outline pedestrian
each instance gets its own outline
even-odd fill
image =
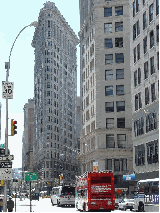
[[[3,199],[4,198],[0,197],[0,212],[2,212],[3,208]]]
[[[7,206],[8,212],[12,212],[14,207],[14,200],[13,202],[12,197],[9,197],[9,201],[7,201]]]

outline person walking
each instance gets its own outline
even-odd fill
[[[8,212],[12,212],[14,207],[14,200],[13,202],[12,197],[9,197],[9,201],[7,201],[7,206]]]
[[[4,198],[0,197],[0,212],[2,212],[3,208],[3,199]]]

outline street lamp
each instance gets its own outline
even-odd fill
[[[38,26],[38,23],[39,22],[35,21],[30,24],[24,27],[19,33],[15,39],[11,48],[9,58],[9,62],[5,62],[5,69],[7,69],[6,74],[6,85],[8,82],[9,73],[10,65],[10,59],[13,48],[16,41],[19,36],[24,29],[30,26],[30,27],[33,26],[35,27]],[[8,155],[8,97],[6,94],[6,122],[5,137],[5,155]],[[7,180],[5,180],[4,191],[3,207],[3,211],[6,212],[7,212]]]

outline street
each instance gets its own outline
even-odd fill
[[[62,207],[52,206],[50,199],[51,198],[40,198],[40,200],[39,201],[35,200],[32,201],[32,212],[62,212],[69,213],[76,212],[78,213],[79,211],[73,207]],[[20,198],[17,198],[16,201],[16,212],[30,212],[30,200],[27,198],[21,200],[23,201],[20,201]],[[126,212],[124,211],[114,210],[114,212]],[[15,212],[15,208],[14,207],[13,212]],[[13,197],[13,199],[15,203],[15,199]],[[129,211],[128,209],[127,211]]]

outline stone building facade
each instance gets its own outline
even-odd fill
[[[24,129],[22,141],[23,144],[22,149],[22,171],[33,171],[33,150],[34,132],[34,99],[28,99],[28,103],[25,104],[23,109],[24,111]]]
[[[134,171],[136,175],[136,180],[150,178],[154,178],[159,177],[159,156],[158,152],[159,148],[159,0],[145,0],[141,1],[137,0],[130,0],[130,12],[131,16],[130,23],[130,43],[131,50],[130,59],[131,73],[132,109],[132,124],[133,146],[133,165]]]
[[[60,174],[63,174],[63,178],[65,182],[70,182],[74,181],[76,170],[77,172],[77,136],[76,127],[77,99],[77,61],[76,54],[77,50],[76,47],[79,42],[78,38],[64,18],[54,3],[48,1],[44,5],[39,14],[38,21],[38,25],[35,30],[32,45],[35,49],[35,69],[34,73],[35,93],[35,103],[34,107],[35,111],[34,142],[33,150],[34,160],[34,169],[38,174],[38,178],[42,178],[44,182],[48,182],[51,189]]]
[[[116,1],[92,0],[79,0],[80,14],[80,30],[79,34],[80,40],[80,56],[81,66],[80,70],[81,74],[81,117],[82,127],[80,143],[80,152],[81,174],[87,171],[92,171],[93,162],[98,162],[98,170],[111,170],[115,176],[115,187],[128,189],[128,187],[123,181],[123,175],[133,173],[133,161],[132,126],[131,90],[130,57],[130,40],[129,36],[130,32],[129,23],[130,25],[129,0]]]

